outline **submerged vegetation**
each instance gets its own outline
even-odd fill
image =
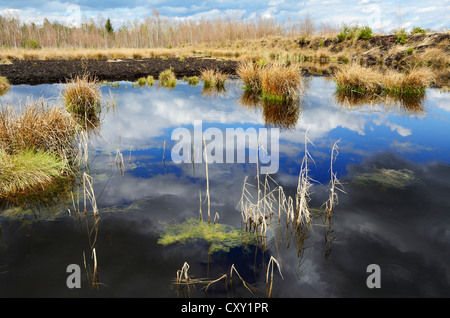
[[[380,186],[385,188],[398,189],[403,189],[418,182],[418,180],[415,175],[414,172],[408,169],[402,169],[398,170],[392,169],[383,168],[379,169],[375,169],[371,172],[355,175],[353,182],[359,184],[370,186]]]
[[[255,242],[251,234],[235,229],[227,224],[212,223],[197,219],[191,218],[180,224],[167,225],[165,231],[161,236],[157,243],[164,245],[179,244],[184,244],[191,243],[198,240],[203,240],[207,242],[209,246],[208,253],[227,252],[231,249],[237,247],[244,247]]]

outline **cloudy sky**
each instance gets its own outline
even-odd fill
[[[330,0],[321,1],[317,0],[298,1],[286,0],[263,0],[241,1],[236,0],[198,1],[130,0],[126,1],[112,0],[107,1],[85,0],[74,0],[70,1],[58,0],[16,0],[6,1],[2,0],[0,4],[0,15],[7,15],[17,17],[23,21],[41,23],[44,18],[54,21],[77,24],[84,19],[92,18],[97,21],[99,15],[111,18],[114,26],[136,19],[142,19],[153,14],[153,8],[156,8],[162,17],[182,19],[197,19],[231,15],[249,19],[257,17],[266,18],[273,18],[280,22],[284,22],[290,19],[294,21],[304,17],[308,12],[316,24],[323,22],[334,25],[358,23],[363,24],[369,24],[374,30],[388,32],[400,26],[408,29],[415,25],[436,30],[443,28],[449,29],[450,0],[437,0],[430,2],[415,0],[410,1],[402,0],[356,0],[352,1]]]

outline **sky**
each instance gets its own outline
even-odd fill
[[[0,5],[0,15],[17,17],[23,22],[33,22],[40,24],[46,18],[51,22],[56,21],[67,24],[79,25],[84,19],[92,19],[99,22],[99,17],[110,18],[114,26],[120,26],[128,21],[139,20],[152,15],[155,7],[162,17],[173,19],[191,19],[196,20],[204,18],[224,17],[230,15],[246,19],[263,18],[274,18],[280,23],[290,21],[297,21],[308,14],[318,26],[322,22],[333,26],[345,24],[356,24],[368,25],[378,32],[388,32],[401,27],[408,29],[417,26],[434,30],[449,29],[450,5],[450,0],[436,0],[432,2],[414,0],[410,1],[400,0],[356,0],[352,1],[326,0],[321,1],[315,0],[300,1],[284,0],[255,0],[249,1],[227,0],[212,1],[150,0],[129,0],[125,1],[113,0],[106,1],[86,0],[75,0],[71,1],[57,0],[13,0],[9,1],[1,0]]]

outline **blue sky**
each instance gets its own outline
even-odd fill
[[[230,15],[251,19],[256,17],[267,18],[273,18],[280,22],[284,22],[290,19],[294,21],[304,17],[308,12],[316,24],[323,22],[333,25],[350,24],[356,23],[363,24],[368,24],[376,31],[388,32],[400,27],[410,28],[414,26],[419,26],[436,30],[449,28],[450,6],[450,0],[438,0],[431,2],[413,0],[409,1],[391,0],[359,0],[351,1],[329,0],[320,1],[316,0],[301,1],[281,0],[267,0],[239,1],[235,0],[207,1],[196,1],[130,0],[126,1],[112,0],[108,1],[80,0],[67,1],[61,0],[14,0],[0,3],[0,14],[18,17],[23,21],[41,23],[45,17],[52,21],[77,24],[84,18],[98,20],[99,15],[111,18],[113,25],[117,26],[127,21],[131,21],[153,15],[153,8],[157,9],[161,17],[177,19],[199,19]]]

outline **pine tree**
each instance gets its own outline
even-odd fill
[[[111,23],[110,18],[108,18],[105,25],[105,29],[107,33],[112,34],[114,31],[113,27]]]

